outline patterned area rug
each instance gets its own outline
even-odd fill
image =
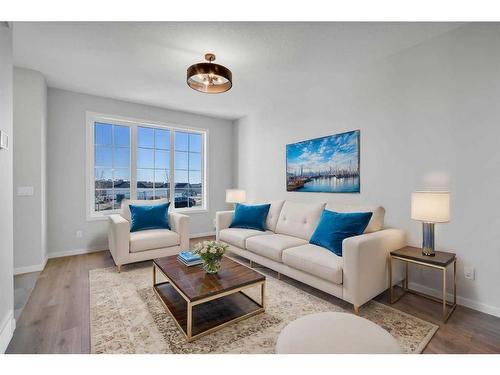
[[[272,277],[266,277],[266,312],[226,327],[221,330],[203,337],[191,343],[187,343],[184,337],[152,290],[152,273],[150,264],[127,266],[121,273],[117,273],[114,267],[89,271],[90,285],[90,299],[91,349],[92,353],[273,353],[278,335],[285,326],[297,318],[311,313],[331,311],[346,312],[342,308]],[[421,353],[439,327],[380,303],[372,301],[361,307],[360,315],[374,322],[392,334],[407,353]],[[260,291],[249,289],[248,294],[255,293],[255,299]]]

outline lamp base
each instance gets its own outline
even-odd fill
[[[435,254],[434,249],[428,248],[424,248],[423,247],[422,252],[423,255],[432,257],[436,255]]]
[[[423,235],[422,250],[422,254],[426,256],[435,256],[434,245],[434,223],[423,222]]]

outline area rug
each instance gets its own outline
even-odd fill
[[[121,273],[117,273],[115,267],[93,270],[89,271],[90,293],[91,353],[258,353],[262,354],[273,353],[278,335],[285,326],[299,317],[313,313],[330,311],[345,312],[342,308],[272,277],[266,278],[266,312],[228,326],[188,344],[183,336],[152,290],[152,273],[150,264],[141,264],[126,267]],[[436,331],[438,326],[372,300],[360,308],[360,315],[379,325],[396,338],[406,353],[421,353]],[[249,289],[248,294],[255,293],[256,299],[259,291]]]

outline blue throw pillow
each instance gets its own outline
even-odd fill
[[[151,205],[129,205],[131,217],[131,225],[130,232],[153,229],[170,229],[168,218],[168,210],[170,203],[161,203],[163,204]]]
[[[320,218],[320,221],[311,238],[310,243],[323,247],[331,251],[337,255],[342,257],[342,243],[344,239],[362,234],[366,228],[372,216],[372,212],[348,213],[339,213],[327,210],[324,210]]]
[[[270,208],[270,204],[258,205],[250,205],[236,204],[235,212],[233,216],[232,222],[229,228],[234,228],[253,229],[261,231],[266,231],[266,219]]]

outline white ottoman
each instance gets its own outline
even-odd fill
[[[395,339],[386,331],[371,321],[352,314],[333,312],[326,312],[308,315],[295,320],[283,329],[277,340],[276,349],[276,354],[383,354],[402,354],[403,350]]]

